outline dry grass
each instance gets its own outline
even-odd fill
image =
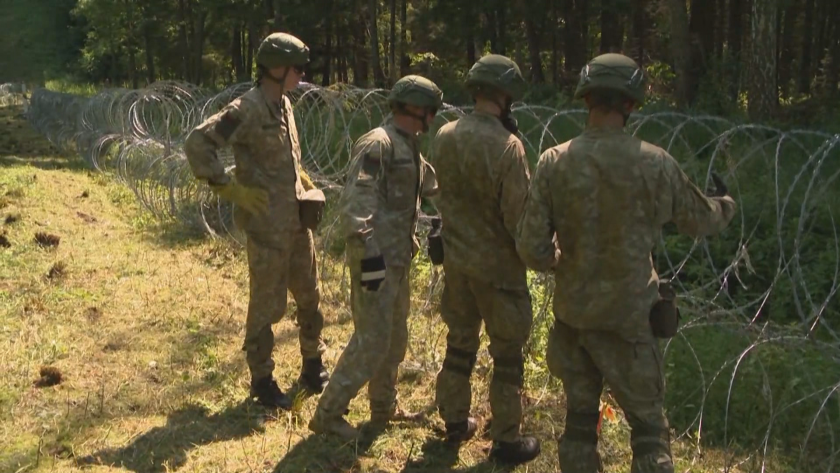
[[[424,421],[397,423],[376,438],[360,444],[344,445],[333,439],[311,435],[306,426],[315,408],[316,398],[299,399],[295,412],[269,412],[247,401],[248,377],[241,346],[247,299],[247,271],[242,252],[233,245],[191,234],[175,225],[153,224],[124,188],[57,155],[28,160],[12,155],[0,158],[0,191],[9,201],[1,213],[20,217],[5,229],[12,246],[0,252],[0,439],[0,471],[134,472],[396,472],[400,471],[539,472],[557,471],[555,432],[562,428],[562,393],[558,381],[549,379],[539,353],[527,367],[526,430],[543,438],[543,453],[534,463],[509,471],[486,461],[490,440],[480,437],[454,451],[440,442],[441,420],[433,410],[434,374],[442,359],[446,339],[434,306],[427,306],[428,272],[416,270],[410,345],[399,387],[402,408],[429,413]],[[328,256],[323,264],[328,368],[333,368],[352,331],[340,263]],[[300,369],[296,327],[289,316],[276,326],[275,375],[283,387],[291,386]],[[620,416],[616,423],[605,423],[601,446],[608,471],[629,471],[629,429]],[[490,365],[485,340],[474,378],[474,414],[489,420],[487,381]],[[720,457],[711,449],[695,464],[690,444],[674,444],[681,471],[709,471],[702,464],[720,464]],[[350,421],[359,424],[368,417],[365,389],[351,405]],[[62,244],[45,252],[31,237],[38,232],[61,235]],[[60,279],[43,277],[55,264],[68,264]]]

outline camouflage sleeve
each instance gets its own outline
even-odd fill
[[[362,242],[373,236],[373,219],[378,207],[381,181],[384,177],[385,160],[389,153],[385,151],[385,144],[380,139],[368,142],[355,144],[353,152],[353,161],[347,186],[342,197],[345,202],[341,209],[346,223],[345,234],[348,239],[355,239]]]
[[[670,221],[675,223],[679,232],[694,237],[708,236],[720,233],[726,228],[734,216],[737,208],[734,200],[730,196],[718,197],[708,197],[692,182],[673,157],[666,154],[665,159],[665,189],[660,193],[660,197],[670,197],[670,202],[662,206],[667,214],[663,223]]]
[[[500,180],[500,206],[504,224],[511,236],[516,239],[518,226],[523,214],[528,196],[530,177],[525,151],[521,142],[517,140],[511,143],[505,151],[502,162],[505,163]]]
[[[555,264],[556,260],[555,254],[553,213],[551,192],[550,169],[551,162],[548,158],[551,149],[542,155],[537,165],[528,195],[524,213],[519,223],[517,245],[517,250],[524,263],[530,268],[540,271],[550,270]]]
[[[190,132],[184,144],[184,151],[188,162],[195,177],[213,183],[224,183],[229,179],[226,175],[224,167],[217,155],[217,150],[236,142],[242,132],[248,117],[247,112],[243,106],[243,102],[235,100],[220,111],[210,117]]]
[[[436,176],[436,172],[433,166],[421,156],[421,166],[423,166],[423,179],[421,186],[420,194],[422,198],[430,198],[436,196],[439,190]]]

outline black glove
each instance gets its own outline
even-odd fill
[[[711,178],[715,186],[715,190],[707,194],[711,197],[722,197],[728,195],[728,189],[721,177],[717,173],[713,172],[711,174]]]
[[[442,239],[442,236],[440,235],[442,222],[440,217],[433,217],[431,220],[432,228],[428,235],[428,255],[433,265],[439,265],[443,263],[444,257],[444,251]]]
[[[361,261],[361,288],[376,292],[385,278],[386,271],[386,267],[384,259],[376,244],[374,239],[370,236],[365,243],[365,256]]]

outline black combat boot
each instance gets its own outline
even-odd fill
[[[279,408],[285,410],[290,410],[293,404],[292,400],[280,389],[276,382],[271,376],[268,376],[257,380],[252,380],[250,391],[252,398],[257,398],[257,402],[267,408]]]
[[[475,419],[469,416],[465,421],[450,423],[446,423],[446,438],[447,442],[458,443],[470,440],[475,434],[477,430],[477,424]]]
[[[302,365],[301,374],[299,378],[299,382],[308,392],[321,394],[329,380],[329,374],[323,364],[320,356],[320,357],[304,359]]]
[[[535,437],[523,436],[519,440],[511,442],[494,441],[490,456],[494,460],[503,463],[514,465],[528,462],[536,458],[540,452],[540,443]]]

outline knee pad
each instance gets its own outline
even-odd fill
[[[477,358],[477,353],[459,349],[450,345],[447,345],[446,353],[443,365],[443,369],[468,377],[470,377]]]
[[[631,473],[649,472],[654,473],[669,473],[674,471],[670,447],[670,433],[668,427],[632,422],[631,427],[631,449],[633,453],[633,457]]]
[[[521,388],[524,383],[524,358],[521,354],[509,357],[494,357],[494,366],[493,379],[508,384]]]

